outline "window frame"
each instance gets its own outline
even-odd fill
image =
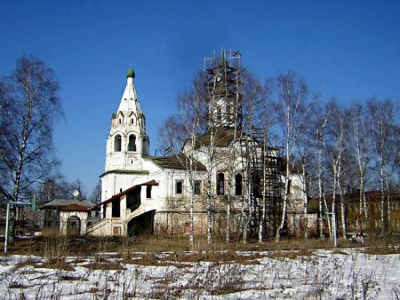
[[[193,185],[193,194],[196,195],[201,195],[201,180],[194,180]]]

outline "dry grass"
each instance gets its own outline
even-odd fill
[[[326,249],[338,251],[342,248],[349,248],[353,247],[362,248],[367,254],[388,254],[399,253],[399,248],[395,246],[385,246],[385,242],[379,238],[367,238],[365,244],[352,244],[347,240],[339,238],[338,242],[339,248],[334,249],[332,240],[328,238],[322,241],[318,239],[282,239],[278,244],[273,240],[263,242],[251,241],[245,244],[241,242],[226,243],[223,238],[215,238],[211,244],[207,243],[206,237],[197,235],[194,245],[190,244],[187,236],[175,236],[170,238],[155,236],[144,236],[137,238],[80,236],[61,236],[58,231],[43,231],[41,236],[24,239],[16,239],[15,245],[9,245],[8,254],[20,254],[28,257],[38,256],[46,258],[46,262],[41,267],[66,269],[70,268],[66,260],[67,256],[89,257],[97,253],[114,253],[120,262],[144,265],[158,265],[175,263],[178,267],[183,267],[185,263],[201,262],[205,261],[219,263],[239,262],[243,264],[257,264],[257,259],[268,254],[269,257],[294,259],[300,256],[311,256],[316,249]],[[122,267],[116,263],[113,265],[108,258],[100,255],[95,255],[95,259],[92,265],[87,267],[96,269],[103,268],[119,269]],[[27,259],[20,264],[36,265],[34,259]],[[240,251],[253,252],[250,256],[239,255]],[[392,244],[399,245],[399,239],[391,237]]]

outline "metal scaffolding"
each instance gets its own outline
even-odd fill
[[[241,144],[241,151],[240,156],[242,168],[243,182],[244,189],[242,199],[243,203],[241,212],[243,219],[243,229],[249,237],[257,235],[261,230],[264,237],[273,235],[276,229],[281,211],[281,193],[282,187],[280,167],[280,159],[278,155],[278,148],[272,147],[268,139],[267,131],[252,127],[243,130],[243,96],[241,91],[244,84],[242,80],[241,54],[237,51],[222,50],[219,59],[214,53],[213,57],[204,57],[205,86],[208,94],[207,100],[209,108],[209,127],[221,129],[232,132],[235,140]]]

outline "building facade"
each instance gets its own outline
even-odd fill
[[[180,154],[163,157],[150,156],[150,140],[146,130],[146,118],[140,107],[139,100],[134,83],[135,72],[130,68],[126,75],[126,85],[116,113],[112,114],[111,127],[106,143],[105,172],[100,176],[102,185],[102,201],[92,209],[100,209],[101,220],[87,226],[82,226],[87,234],[102,236],[118,235],[129,236],[145,233],[163,235],[188,234],[193,219],[194,233],[205,234],[210,226],[214,234],[224,234],[228,229],[234,235],[239,235],[245,232],[255,236],[261,229],[266,237],[272,234],[278,225],[282,207],[282,162],[278,155],[278,148],[268,147],[254,135],[246,134],[241,127],[241,95],[237,89],[240,85],[240,68],[231,66],[229,58],[234,59],[234,55],[230,52],[228,58],[224,51],[220,59],[212,61],[210,67],[206,69],[206,76],[208,115],[208,129],[203,135],[187,140]],[[301,231],[300,221],[304,212],[304,197],[301,186],[301,174],[294,172],[290,181],[292,186],[289,198],[287,226],[296,235]]]

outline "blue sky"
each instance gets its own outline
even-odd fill
[[[344,103],[357,99],[361,100],[376,96],[380,99],[389,98],[400,101],[400,1],[257,1],[253,0],[209,1],[182,0],[110,1],[30,1],[4,1],[0,2],[0,75],[7,75],[14,69],[16,59],[24,54],[35,54],[55,70],[61,87],[60,93],[67,121],[58,123],[54,130],[54,139],[58,155],[63,163],[62,170],[68,181],[82,180],[89,194],[98,182],[98,176],[104,172],[106,140],[111,124],[111,115],[117,110],[126,82],[125,74],[131,63],[136,73],[135,84],[142,110],[146,116],[152,155],[158,146],[157,133],[162,121],[174,112],[176,95],[190,85],[195,74],[203,69],[204,58],[220,52],[221,48],[239,50],[242,54],[242,64],[263,80],[289,68],[306,79],[311,91],[320,92],[326,101],[334,97]]]

